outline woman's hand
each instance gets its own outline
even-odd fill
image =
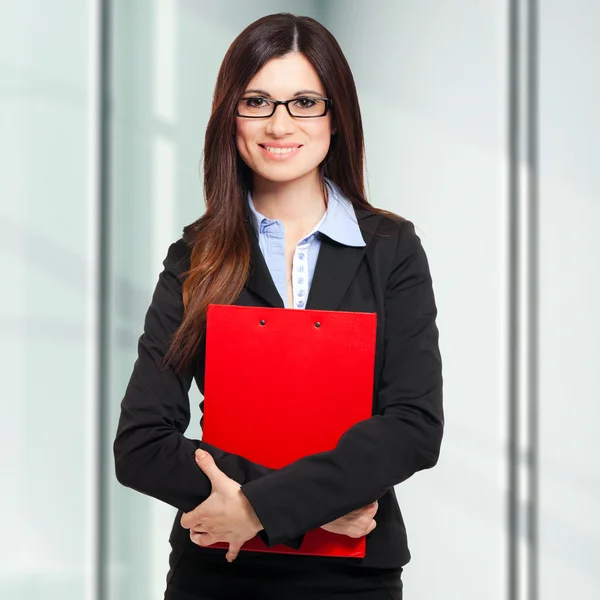
[[[219,540],[215,538],[210,534],[204,531],[203,527],[199,525],[195,525],[190,528],[190,539],[196,544],[200,546],[209,546],[218,542]]]
[[[327,524],[320,527],[333,533],[345,535],[354,538],[358,538],[364,536],[372,531],[377,526],[374,517],[378,509],[378,502],[376,501],[364,507],[358,509]]]
[[[229,550],[226,555],[226,559],[230,562],[236,559],[242,545],[263,529],[262,525],[251,505],[240,489],[241,485],[228,477],[217,467],[212,456],[201,450],[195,452],[196,463],[210,479],[212,486],[211,496],[189,513],[184,513],[180,521],[183,528],[190,529],[190,537],[193,542],[202,546],[209,545],[219,542],[229,542]]]
[[[376,526],[376,522],[373,518],[378,509],[378,502],[377,501],[365,507],[360,508],[321,527],[321,528],[334,533],[348,536],[354,538],[358,538],[364,536],[372,531]],[[191,528],[190,532],[190,536],[193,542],[201,546],[207,546],[216,543],[218,540],[206,532],[200,525]]]

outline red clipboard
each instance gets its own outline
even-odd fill
[[[214,446],[276,470],[304,456],[333,449],[344,432],[358,422],[371,417],[375,355],[376,313],[369,313],[214,305],[209,305],[207,313],[203,440]],[[243,545],[242,550],[277,553],[361,558],[365,556],[366,540],[332,533],[319,528],[306,533],[301,547],[297,550],[284,545],[269,547],[257,536]],[[218,543],[209,547],[227,549],[228,543]]]

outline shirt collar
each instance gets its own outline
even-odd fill
[[[315,230],[335,241],[347,246],[361,247],[366,245],[360,229],[352,203],[343,194],[337,185],[326,177],[325,182],[328,189],[328,206],[324,217]],[[256,211],[249,191],[248,196],[248,203],[254,220],[256,232],[263,232],[264,225],[275,222]]]

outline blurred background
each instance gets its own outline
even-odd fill
[[[598,168],[600,9],[598,0],[303,0],[208,1],[200,0],[7,0],[0,3],[0,229],[1,267],[2,461],[0,597],[13,600],[159,600],[164,592],[173,508],[118,485],[114,475],[112,447],[121,401],[134,361],[145,314],[169,244],[204,211],[200,163],[216,74],[229,44],[246,25],[262,15],[283,11],[315,17],[335,34],[353,70],[364,115],[370,202],[413,220],[429,257],[437,297],[444,367],[447,426],[440,461],[434,470],[418,474],[395,490],[406,520],[413,559],[403,575],[407,599],[551,600],[600,597],[600,440],[596,429],[600,420],[600,312],[600,172]],[[199,437],[199,392],[192,389],[190,437]]]

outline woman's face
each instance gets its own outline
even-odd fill
[[[237,130],[236,141],[238,150],[244,162],[254,173],[255,182],[257,177],[274,182],[288,182],[315,172],[327,154],[330,145],[331,127],[330,112],[321,117],[309,118],[292,118],[284,106],[279,105],[272,116],[268,118],[250,118],[236,117]],[[285,100],[292,99],[299,95],[303,97],[325,97],[325,90],[315,70],[302,53],[292,53],[283,57],[269,60],[248,84],[243,97],[260,96],[275,100]],[[290,152],[274,154],[268,147],[295,148]]]

